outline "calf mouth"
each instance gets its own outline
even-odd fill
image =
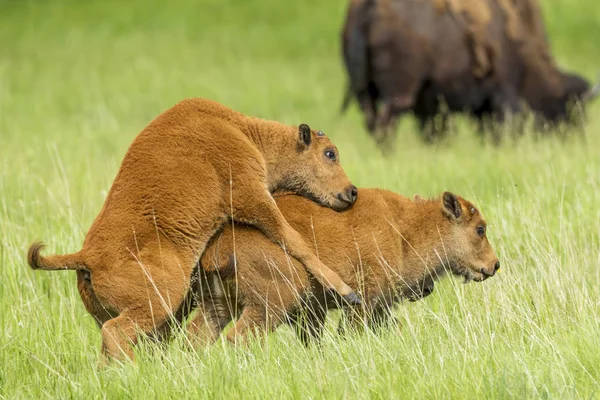
[[[338,196],[335,201],[331,204],[331,208],[336,211],[343,211],[349,209],[353,204],[354,203],[344,199],[339,195]]]
[[[330,208],[337,212],[346,210],[350,208],[353,204],[353,202],[349,201],[339,194],[336,196],[334,195],[320,196],[302,187],[286,186],[286,190],[288,190],[292,193],[306,198],[324,207]]]
[[[333,209],[333,210],[338,211],[337,206],[337,199],[333,196],[329,196],[325,197],[319,196],[303,187],[302,186],[286,185],[284,189],[289,191],[293,194],[303,197],[321,206]]]
[[[495,275],[495,272],[489,273],[485,268],[481,268],[480,270],[480,274],[483,276],[483,280],[485,280]]]
[[[465,284],[473,281],[477,282],[481,282],[492,276],[486,273],[484,267],[478,270],[466,267],[456,266],[453,269],[453,274],[457,276],[462,276],[464,279],[463,283]]]
[[[358,190],[355,185],[351,185],[343,191],[339,193],[335,196],[334,209],[337,211],[342,211],[350,208],[356,201],[358,194]]]

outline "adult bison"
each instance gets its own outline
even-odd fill
[[[574,101],[586,102],[598,94],[600,86],[592,87],[580,76],[558,70],[552,59],[539,7],[534,0],[351,0],[343,33],[343,55],[349,78],[349,86],[342,108],[343,112],[354,95],[365,116],[367,129],[380,142],[386,140],[395,129],[397,118],[408,111],[413,111],[422,129],[434,126],[429,122],[444,109],[448,111],[465,111],[482,121],[488,116],[495,116],[496,121],[502,122],[506,115],[520,112],[523,99],[541,121],[555,124],[566,119]],[[428,129],[430,137],[436,132]]]

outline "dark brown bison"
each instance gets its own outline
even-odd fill
[[[562,71],[556,67],[550,54],[547,36],[536,0],[351,0],[342,36],[344,61],[349,77],[349,86],[342,107],[342,112],[346,109],[352,97],[356,98],[365,116],[367,129],[379,142],[390,138],[398,117],[410,110],[414,113],[421,127],[431,137],[434,133],[431,119],[444,110],[469,113],[482,121],[493,115],[496,121],[502,122],[506,115],[521,112],[522,99],[541,121],[555,124],[566,119],[574,101],[586,102],[598,94],[600,86],[591,88],[588,82],[580,76]]]

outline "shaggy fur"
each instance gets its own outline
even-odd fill
[[[313,131],[305,124],[295,127],[246,116],[214,102],[201,99],[187,99],[159,115],[135,139],[127,152],[102,208],[89,230],[80,251],[72,255],[40,256],[42,245],[37,243],[29,248],[28,261],[32,269],[54,270],[65,269],[77,270],[82,299],[102,327],[103,352],[110,357],[134,356],[130,343],[136,343],[136,334],[160,331],[166,323],[184,304],[193,270],[210,239],[230,220],[254,226],[279,245],[284,245],[287,251],[309,269],[320,282],[342,295],[350,302],[359,302],[354,291],[318,259],[299,234],[285,220],[270,193],[280,189],[291,190],[338,211],[349,208],[356,200],[356,189],[350,182],[340,164],[337,149],[321,131]],[[88,282],[93,293],[81,288]]]
[[[323,260],[362,296],[364,304],[349,313],[353,322],[364,321],[373,328],[384,324],[394,303],[403,298],[415,300],[431,294],[435,280],[447,271],[463,276],[467,280],[481,281],[495,274],[499,267],[499,262],[486,236],[486,223],[478,209],[470,202],[449,192],[437,199],[427,200],[417,197],[411,200],[389,191],[374,189],[360,189],[358,200],[352,209],[344,213],[335,213],[295,195],[276,196],[276,201],[285,217],[314,247],[315,252]],[[285,321],[303,321],[303,340],[319,335],[325,319],[326,310],[340,306],[303,268],[254,228],[236,224],[232,229],[229,225],[207,249],[201,260],[200,277],[193,287],[197,294],[199,312],[190,325],[190,333],[204,343],[213,341],[230,320],[240,317],[226,335],[231,342],[243,340],[249,333],[271,331]]]

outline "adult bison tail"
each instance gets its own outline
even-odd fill
[[[364,90],[367,86],[368,82],[368,63],[367,34],[369,26],[370,10],[374,6],[375,0],[355,0],[350,2],[342,37],[343,47],[343,56],[349,79],[349,83],[341,106],[340,113],[344,113],[350,103],[353,94],[360,90]]]
[[[36,242],[30,246],[27,257],[29,266],[33,269],[40,270],[88,270],[87,266],[84,261],[81,252],[67,255],[56,255],[44,257],[40,255],[41,250],[46,246],[40,242]]]

